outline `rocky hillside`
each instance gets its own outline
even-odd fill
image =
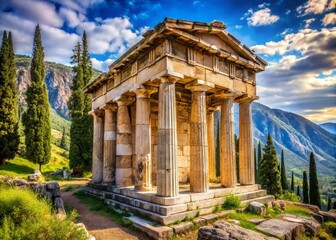
[[[336,123],[330,122],[325,122],[327,123],[319,124],[319,126],[323,128],[329,132],[333,134],[336,134]]]

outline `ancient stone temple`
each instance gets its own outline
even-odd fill
[[[256,93],[256,73],[264,70],[266,63],[227,31],[225,25],[221,22],[204,23],[170,19],[166,19],[152,30],[145,33],[143,38],[110,66],[108,72],[101,75],[85,87],[85,92],[92,95],[92,114],[94,118],[94,134],[92,182],[87,186],[87,192],[105,197],[106,202],[135,211],[141,210],[153,219],[165,224],[177,219],[168,220],[164,217],[193,210],[187,203],[209,199],[213,200],[228,193],[240,193],[260,190],[259,186],[255,184],[254,167],[251,102],[259,98]],[[212,188],[209,180],[216,178],[214,120],[214,111],[221,109],[220,120],[220,184]],[[236,158],[234,138],[234,120],[233,108],[234,104],[239,104],[239,166],[236,166]],[[237,188],[237,168],[239,169],[240,181]]]

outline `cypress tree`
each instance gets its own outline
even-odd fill
[[[26,157],[31,161],[39,164],[39,169],[41,172],[41,166],[49,162],[51,154],[51,143],[50,108],[48,100],[48,95],[46,85],[44,81],[45,72],[44,65],[44,51],[42,43],[41,34],[39,25],[37,25],[34,36],[33,53],[30,72],[31,76],[31,84],[27,90],[27,111],[23,117],[23,123],[25,127]]]
[[[283,191],[287,191],[288,189],[288,184],[286,174],[285,165],[284,156],[284,152],[282,149],[281,156],[281,183]]]
[[[216,177],[219,176],[220,176],[220,125],[218,120],[217,124],[217,128],[216,141]],[[215,113],[218,114],[218,111]]]
[[[336,209],[336,199],[333,203],[333,205],[332,209]]]
[[[255,181],[257,184],[258,174],[258,166],[256,152],[256,148],[254,148],[254,160],[255,174]]]
[[[312,151],[310,155],[309,175],[309,188],[310,204],[318,206],[320,209],[321,207],[321,201],[319,187],[317,176],[316,164],[315,161],[314,154]]]
[[[262,160],[260,164],[259,173],[260,177],[260,181],[262,188],[266,189],[268,193],[275,195],[276,194],[281,194],[282,192],[281,181],[280,176],[280,172],[278,167],[279,163],[277,159],[276,151],[274,147],[272,138],[270,134],[268,134],[268,138],[265,146],[264,147],[264,152]]]
[[[332,207],[331,205],[332,205],[331,201],[331,197],[329,195],[328,198],[327,208],[328,212]]]
[[[292,171],[291,184],[291,192],[295,193],[294,192],[294,174]]]
[[[62,136],[61,140],[60,145],[61,148],[66,149],[66,145],[65,132],[65,128],[63,128]]]
[[[261,143],[259,140],[258,147],[258,157],[257,155],[258,161],[258,169],[259,170],[262,159],[262,154]],[[258,171],[257,182],[258,183],[260,183],[260,175],[259,171]]]
[[[305,203],[309,203],[308,184],[307,176],[307,172],[305,171],[303,171],[303,202]]]
[[[239,164],[239,139],[235,133],[234,137],[235,141],[236,158],[236,166],[237,182],[241,181],[240,180]]]
[[[16,83],[16,76],[15,59],[12,37],[11,32],[9,32],[8,38],[5,30],[3,36],[2,43],[0,51],[0,164],[5,165],[7,159],[13,159],[18,150],[19,142],[20,142],[18,128],[19,119],[18,116],[18,93]]]
[[[297,193],[296,191],[297,196],[300,196],[301,198],[300,190],[300,186],[298,184],[297,189]]]

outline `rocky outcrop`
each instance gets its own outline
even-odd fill
[[[199,229],[198,236],[197,240],[230,240],[234,239],[239,240],[264,240],[275,239],[259,233],[241,227],[233,224],[231,224],[225,221],[217,221],[211,226],[206,226]]]
[[[290,222],[302,224],[304,226],[305,230],[305,232],[312,236],[315,236],[318,232],[320,228],[320,224],[314,219],[310,217],[296,216],[298,215],[290,214],[282,214],[281,216],[283,220]]]
[[[277,219],[270,219],[259,224],[256,228],[261,231],[282,239],[289,240],[296,239],[297,237],[302,235],[305,230],[302,224],[293,222],[288,222],[283,220]]]

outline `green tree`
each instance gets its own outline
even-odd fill
[[[282,192],[281,181],[280,176],[280,172],[278,167],[279,163],[277,157],[276,151],[274,147],[272,138],[270,134],[268,134],[266,145],[265,145],[263,150],[264,152],[262,160],[260,164],[259,173],[260,177],[260,181],[262,188],[266,189],[268,193],[275,195],[276,194],[281,194]]]
[[[336,209],[336,199],[333,203],[333,205],[332,209]]]
[[[308,187],[307,172],[305,171],[303,171],[303,202],[305,203],[309,203],[309,192],[308,194],[309,189]]]
[[[88,46],[86,33],[84,32],[82,41],[82,45],[79,41],[73,50],[73,55],[71,58],[71,62],[74,66],[73,67],[74,76],[72,88],[72,94],[69,100],[69,108],[71,120],[70,137],[70,150],[69,152],[70,166],[75,174],[80,175],[87,171],[91,170],[92,162],[93,129],[93,119],[88,113],[91,109],[91,98],[89,95],[85,95],[83,91],[84,86],[90,82],[92,78],[92,66],[88,50]]]
[[[320,194],[318,181],[317,174],[316,164],[313,151],[310,155],[309,174],[309,188],[310,204],[318,206],[320,209],[321,207],[321,199]]]
[[[301,198],[300,186],[298,184],[297,189],[297,193],[296,191],[297,196],[300,196]]]
[[[258,174],[258,165],[256,153],[256,148],[254,148],[254,161],[255,175],[255,181],[257,184]]]
[[[281,156],[281,183],[283,191],[287,191],[288,189],[288,184],[286,175],[285,164],[284,156],[284,152],[282,149]]]
[[[34,36],[33,51],[30,74],[31,74],[31,83],[27,90],[27,110],[24,114],[23,121],[25,128],[26,157],[31,161],[39,164],[39,168],[41,172],[41,166],[49,162],[51,154],[51,136],[50,113],[50,108],[48,100],[48,95],[46,85],[44,81],[45,72],[44,63],[44,51],[42,43],[40,27],[37,25]]]
[[[261,143],[259,140],[258,147],[258,151],[257,155],[258,161],[258,168],[259,170],[260,166],[262,159],[262,154]],[[259,174],[260,175],[259,171],[258,170],[257,183],[260,183],[260,178]]]
[[[65,129],[63,126],[62,139],[61,137],[60,147],[64,149],[68,148],[67,147],[66,144],[66,140]]]
[[[332,207],[331,197],[329,195],[328,197],[327,210],[329,211]]]
[[[18,114],[18,93],[16,83],[16,73],[15,62],[14,57],[15,57],[12,38],[11,32],[9,32],[8,38],[5,30],[3,36],[2,43],[0,51],[0,164],[5,165],[7,159],[13,159],[18,150],[19,142],[20,142],[18,128],[19,121]]]
[[[291,192],[295,193],[294,192],[294,174],[292,170],[291,183]]]

